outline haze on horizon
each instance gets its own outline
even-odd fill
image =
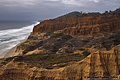
[[[0,0],[0,20],[43,20],[57,17],[70,12],[75,11],[92,12],[103,12],[107,10],[115,10],[115,9],[120,7],[120,0]]]

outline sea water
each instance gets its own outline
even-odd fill
[[[0,58],[4,57],[4,52],[14,47],[22,41],[26,39],[27,39],[27,38],[30,34],[32,31],[34,26],[40,23],[37,21],[0,21]]]

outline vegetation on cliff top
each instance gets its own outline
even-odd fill
[[[36,66],[37,67],[50,69],[63,67],[64,66],[69,65],[69,64],[74,62],[75,61],[79,61],[85,57],[83,54],[83,56],[79,54],[75,54],[69,53],[61,54],[47,53],[41,53],[37,54],[34,54],[22,57],[23,56],[19,57],[18,57],[13,61],[17,62],[15,61],[20,62],[25,62],[29,64],[33,64],[32,65],[31,67],[35,67]]]
[[[82,12],[75,11],[62,16],[58,17],[59,18],[70,18],[77,17],[75,18],[80,17],[86,17],[90,16],[93,17],[106,16],[116,15],[120,15],[120,8],[119,8],[114,11],[108,10],[110,11],[106,11],[103,13],[95,12],[91,12],[87,13],[80,11]]]

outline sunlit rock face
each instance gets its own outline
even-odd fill
[[[76,36],[77,34],[77,36],[84,35],[93,35],[105,32],[109,32],[109,33],[113,31],[119,30],[120,29],[119,25],[120,27],[120,16],[109,16],[105,17],[87,17],[71,18],[59,18],[50,20],[46,20],[40,23],[39,25],[35,26],[32,33],[34,34],[38,33],[53,32],[60,32]]]
[[[0,80],[104,80],[112,80],[117,79],[115,80],[120,80],[120,27],[120,17],[119,15],[115,15],[101,16],[101,14],[96,14],[99,16],[69,17],[61,17],[54,19],[42,21],[41,23],[34,27],[33,31],[30,35],[27,40],[17,46],[15,51],[13,57],[8,58],[0,59]]]

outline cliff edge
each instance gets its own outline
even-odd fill
[[[41,23],[34,27],[33,31],[30,35],[26,41],[17,46],[17,47],[13,56],[8,58],[0,59],[0,80],[104,80],[120,80],[120,48],[120,17],[119,10],[117,10],[112,12],[100,14],[101,13],[92,13],[84,14],[76,12],[71,13],[57,18],[43,21]]]

